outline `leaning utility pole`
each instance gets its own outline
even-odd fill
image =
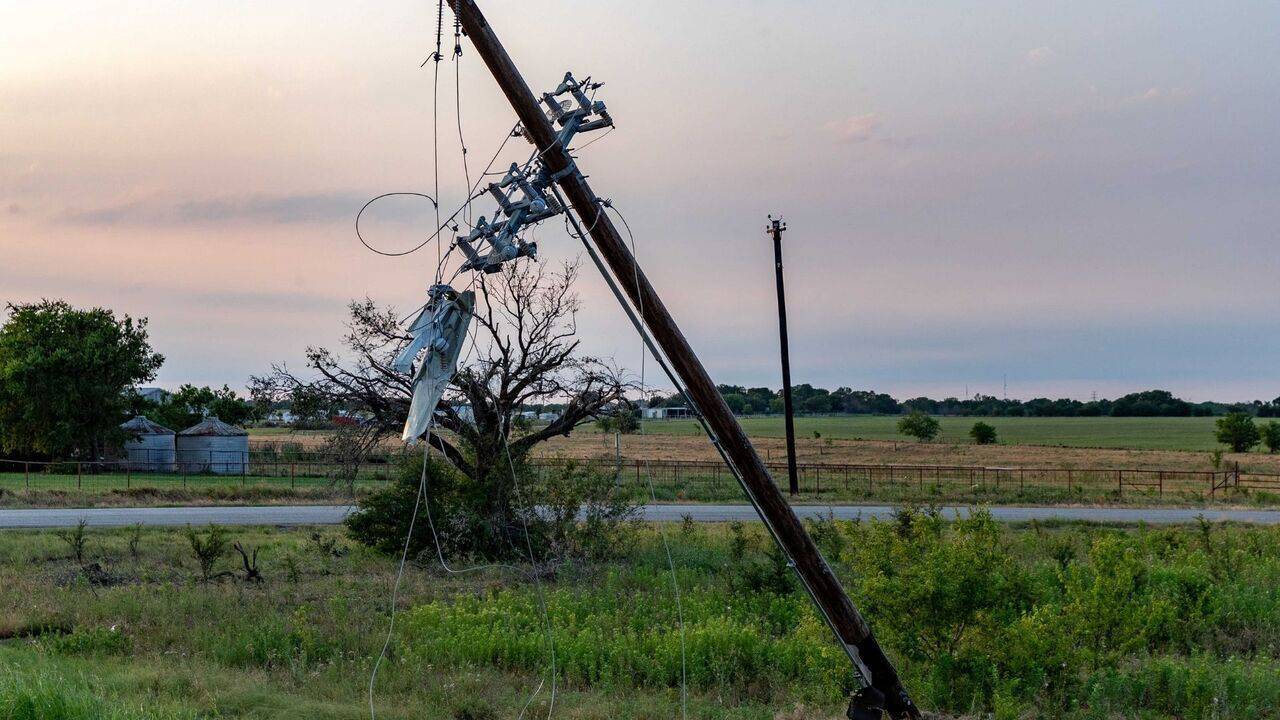
[[[684,384],[686,392],[711,429],[713,436],[767,527],[789,558],[797,575],[848,654],[865,686],[855,697],[849,713],[858,720],[880,717],[881,708],[895,718],[920,718],[920,714],[903,687],[894,668],[777,486],[657,293],[635,261],[602,203],[559,140],[553,125],[473,0],[449,0],[450,6],[518,116],[527,139],[534,144],[548,171],[571,205],[656,342]]]
[[[766,231],[772,236],[774,248],[776,284],[778,306],[785,427],[788,464],[789,492],[793,497],[799,493],[792,394],[789,357],[789,350],[781,242],[782,232],[786,230],[786,224],[780,219],[775,219],[769,215],[770,224]]]

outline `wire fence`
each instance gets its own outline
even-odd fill
[[[141,488],[191,488],[233,485],[259,485],[294,488],[380,484],[391,480],[394,458],[387,456],[369,457],[358,463],[311,452],[301,457],[282,458],[272,453],[218,450],[195,453],[160,454],[149,459],[133,454],[126,459],[85,461],[29,461],[0,459],[0,489],[67,490],[107,490]]]
[[[1174,498],[1219,500],[1246,494],[1274,494],[1280,503],[1280,474],[1241,472],[1239,467],[1206,471],[1133,468],[1072,468],[804,463],[797,464],[799,495],[806,499],[835,501],[881,498],[975,497],[1041,499]],[[263,485],[279,487],[377,487],[393,479],[400,453],[373,454],[356,463],[324,451],[299,448],[259,448],[246,451],[211,450],[152,454],[131,453],[128,458],[106,461],[38,461],[0,460],[0,489],[117,489]],[[534,470],[545,473],[569,461],[616,477],[619,485],[647,498],[650,480],[658,498],[667,501],[730,501],[743,499],[735,478],[723,463],[711,461],[620,459],[600,458],[581,460],[541,457],[529,461]],[[788,470],[786,462],[767,462],[767,467],[781,488],[786,491]]]
[[[812,499],[869,498],[880,496],[978,495],[995,496],[1006,495],[1076,497],[1200,497],[1211,500],[1224,498],[1237,489],[1280,493],[1280,475],[1244,473],[1237,468],[1209,471],[1121,468],[1051,468],[964,466],[802,463],[796,465],[799,495]],[[616,472],[621,479],[643,486],[651,475],[656,490],[667,499],[716,499],[739,494],[735,478],[723,463],[708,461],[593,460],[581,461],[603,472]],[[786,462],[765,463],[780,488],[787,490],[788,470]],[[556,460],[540,460],[542,464],[560,462]]]

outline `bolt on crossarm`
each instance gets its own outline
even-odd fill
[[[865,684],[849,713],[858,719],[879,717],[881,707],[894,718],[920,718],[920,714],[900,682],[896,671],[764,466],[738,422],[651,284],[638,266],[613,222],[558,138],[556,130],[473,0],[448,0],[462,26],[516,112],[526,134],[602,256],[626,294],[708,424],[752,502],[783,551],[787,554],[797,575],[855,665],[857,673]]]

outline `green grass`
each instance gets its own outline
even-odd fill
[[[973,417],[938,417],[942,427],[939,442],[970,443],[967,431],[979,420],[996,427],[1000,443],[1051,446],[1209,451],[1220,447],[1213,437],[1215,417],[1183,418],[1040,418],[1018,417],[977,418]],[[837,416],[805,417],[796,418],[796,432],[799,437],[811,437],[816,430],[823,438],[913,441],[897,432],[898,416]],[[743,427],[752,437],[783,437],[785,433],[783,418],[779,416],[740,418]],[[645,421],[645,432],[655,434],[700,435],[701,430],[694,420],[651,421]]]
[[[1001,526],[980,517],[960,524],[916,512],[890,522],[813,522],[810,531],[889,651],[918,702],[949,717],[1220,720],[1270,717],[1280,696],[1280,528],[1219,526],[1110,528],[1070,523]],[[681,592],[687,673],[681,673],[681,633],[661,539],[652,525],[635,527],[616,559],[596,565],[554,564],[536,586],[527,568],[485,570],[457,575],[411,565],[402,588],[400,623],[378,682],[378,717],[452,720],[515,717],[549,673],[548,631],[555,646],[557,717],[590,719],[679,717],[680,677],[688,677],[690,718],[827,718],[838,715],[851,680],[846,662],[784,567],[770,555],[760,526],[667,525]],[[0,719],[368,718],[364,689],[387,626],[387,600],[396,562],[348,543],[339,555],[325,554],[306,529],[233,528],[232,538],[258,550],[265,583],[200,582],[185,538],[177,530],[143,529],[133,557],[128,530],[90,530],[89,559],[101,565],[97,586],[67,556],[67,546],[50,531],[0,533],[0,639],[0,699]],[[532,700],[529,715],[548,714],[550,682]],[[217,569],[236,572],[240,561],[233,554]]]

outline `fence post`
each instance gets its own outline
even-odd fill
[[[1020,468],[1019,487],[1021,493],[1025,490],[1025,468],[1021,469]]]
[[[1162,498],[1163,494],[1163,489],[1164,471],[1162,470],[1158,472],[1158,480],[1159,494]]]
[[[126,471],[126,489],[131,489],[131,465],[127,463],[125,464]]]
[[[82,473],[81,462],[77,461],[77,487],[78,489],[82,487]]]
[[[1237,489],[1240,483],[1240,466],[1238,461],[1236,461],[1234,467],[1234,484]]]
[[[247,467],[248,460],[247,453],[242,453],[241,464],[242,487],[244,487],[246,483]]]
[[[923,467],[918,467],[918,491],[921,492],[923,491],[923,477],[924,473],[923,471]]]
[[[291,463],[290,468],[290,485],[291,489],[295,489],[296,485],[295,472],[296,474],[296,463]]]
[[[1117,470],[1118,495],[1121,496],[1123,495],[1123,470]]]

